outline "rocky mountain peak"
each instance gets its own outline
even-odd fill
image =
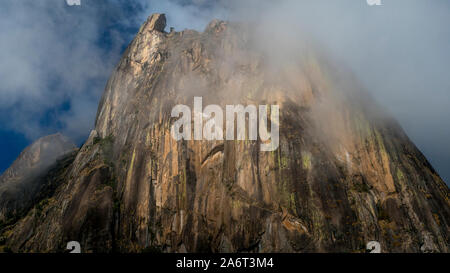
[[[68,138],[60,133],[45,136],[38,139],[23,150],[19,156],[13,163],[0,177],[0,184],[6,180],[14,177],[21,176],[26,173],[28,173],[33,169],[45,168],[51,165],[60,157],[77,148],[75,144]]]
[[[0,220],[4,220],[5,216],[13,214],[24,208],[28,207],[38,191],[46,181],[39,179],[48,172],[50,168],[56,164],[56,162],[77,149],[76,145],[68,138],[59,133],[51,135],[45,136],[40,138],[24,149],[17,159],[13,163],[0,177]]]
[[[289,62],[278,63],[266,57],[279,52],[260,46],[263,39],[253,39],[253,33],[236,24],[213,20],[202,33],[193,30],[165,33],[166,17],[162,14],[153,14],[144,24],[125,52],[107,84],[99,107],[95,129],[65,173],[63,167],[57,176],[62,184],[40,215],[31,211],[16,224],[7,236],[6,245],[14,251],[60,251],[68,241],[78,240],[85,249],[101,252],[139,252],[147,250],[169,252],[363,252],[368,241],[377,240],[383,247],[383,252],[448,251],[450,210],[447,187],[422,154],[393,119],[385,115],[379,117],[371,112],[382,112],[364,93],[349,73],[311,48],[291,54]],[[172,118],[171,111],[177,103],[192,106],[194,96],[201,96],[206,104],[250,104],[257,105],[278,104],[280,108],[280,146],[273,152],[262,152],[258,141],[248,140],[188,140],[176,141],[171,135]]]
[[[217,33],[223,31],[226,27],[228,22],[216,19],[213,19],[207,26],[205,30],[205,33],[211,32],[215,32]]]
[[[153,30],[161,32],[164,32],[164,30],[166,26],[166,18],[165,14],[155,13],[148,17],[147,21],[145,22],[143,26],[143,30],[151,31]]]

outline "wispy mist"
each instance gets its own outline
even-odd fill
[[[139,24],[125,17],[126,13],[118,1],[111,1],[106,5],[98,4],[93,1],[83,1],[83,6],[68,6],[64,0],[38,1],[25,0],[15,1],[7,0],[1,2],[0,17],[0,57],[1,61],[0,70],[0,110],[2,114],[0,118],[3,128],[10,129],[23,133],[31,139],[59,130],[63,131],[77,140],[85,136],[92,125],[98,101],[107,78],[118,59],[123,46],[131,37],[127,37],[126,28]]]
[[[381,105],[385,106],[400,122],[409,135],[443,176],[445,180],[450,181],[450,172],[447,168],[450,157],[450,128],[445,121],[450,115],[450,50],[450,3],[445,0],[382,0],[383,6],[368,6],[365,0],[328,1],[324,0],[247,1],[229,0],[177,0],[165,1],[137,0],[133,1],[117,0],[82,0],[82,5],[70,7],[62,0],[37,1],[25,0],[3,0],[0,12],[0,58],[2,62],[0,66],[0,121],[3,127],[25,134],[31,139],[60,129],[74,139],[83,139],[93,125],[98,101],[106,81],[121,52],[139,26],[150,13],[159,12],[166,13],[169,26],[179,30],[193,28],[201,31],[212,18],[229,20],[258,22],[262,37],[267,37],[260,42],[269,49],[280,54],[273,54],[282,66],[286,51],[296,51],[289,46],[301,42],[305,35],[310,36],[332,56],[351,69],[356,76]]]
[[[227,20],[257,22],[261,32],[261,43],[272,50],[282,63],[290,45],[299,45],[304,37],[311,37],[333,57],[340,63],[350,68],[357,78],[379,103],[398,120],[411,138],[437,169],[446,181],[450,181],[450,171],[448,167],[450,160],[450,128],[445,122],[450,115],[450,30],[450,2],[443,0],[426,1],[422,0],[382,0],[383,6],[369,6],[365,0],[354,0],[332,1],[328,0],[242,1],[163,1],[169,3],[153,6],[149,10],[168,13],[168,25],[174,26],[179,30],[182,26],[199,30],[211,19],[217,17]]]

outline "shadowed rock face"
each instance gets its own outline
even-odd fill
[[[449,189],[395,121],[382,113],[348,72],[311,48],[303,48],[280,66],[273,62],[266,51],[254,43],[253,34],[249,27],[218,21],[212,21],[202,34],[191,30],[165,33],[165,16],[156,14],[148,19],[128,48],[107,84],[97,115],[96,127],[63,177],[62,183],[40,212],[35,208],[14,225],[4,229],[5,245],[14,251],[63,251],[68,241],[79,240],[83,252],[133,252],[148,251],[183,252],[364,252],[367,241],[380,241],[383,252],[448,251],[450,209],[448,196]],[[193,96],[203,96],[203,105],[214,104],[280,104],[280,146],[275,152],[262,152],[258,141],[175,141],[170,134],[172,107],[180,103],[192,106]]]
[[[0,221],[4,221],[8,218],[17,216],[32,205],[39,192],[45,185],[46,181],[42,179],[56,162],[74,151],[76,147],[70,140],[60,134],[56,134],[43,137],[39,139],[25,149],[14,162],[0,177]]]

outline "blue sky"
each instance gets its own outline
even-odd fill
[[[0,52],[0,141],[0,173],[4,172],[24,148],[39,137],[57,132],[61,132],[70,137],[78,146],[83,143],[93,126],[98,103],[107,80],[114,66],[119,60],[122,53],[146,18],[153,12],[172,11],[178,15],[171,20],[173,26],[179,28],[187,27],[201,29],[209,19],[198,13],[204,8],[208,8],[209,3],[191,4],[185,1],[105,0],[81,0],[81,6],[68,6],[65,0],[48,0],[44,1],[26,0],[5,0],[1,2],[0,15]]]
[[[0,25],[1,34],[0,47],[2,49],[0,69],[0,102],[0,148],[2,152],[0,158],[0,172],[4,171],[25,147],[38,137],[60,131],[68,135],[80,146],[93,125],[96,108],[104,86],[114,65],[119,59],[121,54],[138,29],[140,22],[130,20],[141,7],[139,3],[130,4],[125,1],[82,1],[82,6],[67,6],[64,0],[34,1],[24,0],[2,1]]]
[[[200,30],[213,18],[240,20],[258,17],[281,21],[283,27],[298,27],[308,31],[335,56],[345,62],[379,102],[399,121],[415,144],[419,147],[446,181],[450,182],[450,127],[447,121],[450,117],[450,2],[446,0],[382,0],[383,7],[369,7],[364,0],[327,1],[323,0],[285,0],[271,6],[270,1],[206,0],[81,0],[82,6],[67,6],[64,0],[2,0],[0,12],[0,137],[0,172],[4,171],[27,145],[39,137],[60,131],[74,140],[78,145],[82,144],[94,124],[98,102],[108,77],[123,51],[148,15],[154,12],[166,13],[169,25],[178,30],[189,28]]]

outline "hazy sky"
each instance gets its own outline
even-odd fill
[[[198,0],[186,1],[152,0],[81,0],[81,6],[68,6],[64,0],[2,0],[0,10],[0,146],[2,153],[0,160],[0,172],[4,170],[26,145],[38,137],[60,131],[72,138],[79,144],[85,139],[93,125],[98,103],[107,79],[124,49],[147,16],[154,12],[163,12],[167,14],[168,25],[180,30],[187,28],[202,30],[211,19],[218,18],[233,20],[262,19],[270,25],[272,21],[283,30],[300,28],[312,36],[335,57],[350,67],[379,103],[384,106],[398,120],[410,137],[427,157],[446,181],[450,183],[450,125],[447,121],[450,117],[450,0],[382,0],[382,6],[368,6],[365,0],[298,0],[276,1]]]

